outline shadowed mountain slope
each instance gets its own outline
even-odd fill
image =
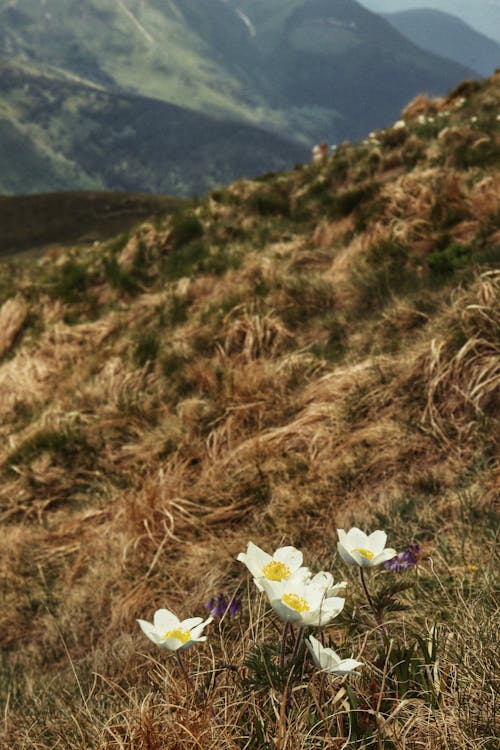
[[[71,188],[124,190],[185,195],[198,193],[240,176],[253,176],[270,169],[283,169],[308,156],[308,151],[300,144],[245,123],[217,120],[206,115],[157,100],[129,94],[112,93],[50,70],[36,70],[32,67],[0,60],[0,129],[3,136],[0,151],[0,191],[7,193],[44,192]]]
[[[384,15],[390,24],[419,47],[467,66],[482,76],[490,76],[500,65],[500,44],[484,35],[477,32],[458,18],[442,12],[430,9],[416,9]]]

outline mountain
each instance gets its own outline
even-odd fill
[[[353,0],[262,0],[234,0],[234,5],[244,11],[254,27],[254,40],[267,70],[274,96],[273,104],[290,113],[290,120],[297,123],[313,139],[324,138],[338,140],[366,135],[368,131],[396,117],[408,99],[422,91],[432,94],[442,93],[462,79],[473,75],[472,70],[421,50],[393,29],[387,21],[367,10]]]
[[[116,88],[208,113],[253,119],[253,111],[260,101],[255,93],[255,77],[252,67],[253,52],[246,28],[236,13],[219,0],[81,0],[0,0],[0,53],[7,57],[46,64],[111,89]]]
[[[101,189],[191,195],[243,176],[251,177],[272,169],[283,169],[308,157],[308,151],[298,143],[248,124],[223,120],[158,100],[131,94],[111,92],[50,69],[42,69],[0,59],[0,191],[6,193],[29,193],[78,188],[94,190]]]
[[[461,20],[451,15],[435,10],[426,8],[405,11],[383,15],[392,26],[418,46],[430,52],[441,55],[456,62],[466,65],[480,75],[487,76],[491,75],[500,64],[500,44],[484,35],[477,32]]]
[[[403,11],[410,9],[427,9],[438,10],[460,18],[474,29],[500,43],[500,6],[497,0],[359,0],[363,5],[373,11],[381,13],[389,13]]]
[[[0,259],[0,696],[3,750],[445,750],[494,750],[498,727],[498,492],[500,484],[500,236],[498,223],[500,72],[486,81],[464,83],[439,100],[418,97],[403,110],[404,126],[387,125],[366,141],[344,143],[318,163],[226,185],[131,230],[125,222],[113,239],[84,246],[68,241],[37,257]],[[320,631],[325,644],[363,661],[357,676],[320,672],[301,641],[302,627],[282,625],[240,560],[250,541],[270,554],[283,545],[297,548],[276,554],[268,578],[322,571],[315,579],[317,607],[332,577],[342,588],[343,613]],[[151,620],[160,606],[196,626],[217,604],[206,642],[189,643],[180,627],[155,643],[146,639],[136,619]],[[354,527],[376,535],[353,552],[370,567],[347,566],[338,553],[339,530]],[[373,560],[375,538],[399,553],[387,568]],[[310,614],[310,603],[287,587],[291,612]],[[176,659],[166,640],[187,646]],[[29,218],[45,229],[43,210]],[[257,572],[273,558],[262,553]]]
[[[187,0],[0,0],[0,57],[3,61],[0,79],[0,166],[0,190],[17,193],[65,189],[104,189],[193,194],[236,178],[284,168],[308,158],[311,145],[320,140],[339,141],[360,136],[396,117],[407,99],[422,91],[438,95],[473,74],[471,70],[418,49],[384,20],[350,0]]]

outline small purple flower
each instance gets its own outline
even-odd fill
[[[241,600],[233,596],[229,602],[222,593],[217,596],[212,598],[204,604],[206,610],[207,609],[214,618],[222,618],[227,613],[230,617],[235,615],[242,610]]]
[[[384,563],[384,568],[393,572],[401,572],[415,567],[418,563],[420,552],[420,545],[416,544],[410,544],[405,549],[390,560],[389,560]]]

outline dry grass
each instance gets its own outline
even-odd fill
[[[0,364],[0,519],[0,543],[3,745],[9,749],[80,748],[112,749],[241,748],[293,750],[356,748],[492,750],[496,719],[495,668],[494,533],[500,474],[497,462],[500,379],[500,277],[491,258],[498,241],[499,184],[492,163],[461,167],[447,137],[419,134],[418,115],[442,112],[450,103],[419,99],[404,114],[421,157],[406,165],[408,143],[382,142],[374,159],[371,146],[345,146],[322,165],[275,178],[279,201],[273,202],[273,184],[240,182],[195,208],[204,233],[195,239],[204,263],[179,279],[164,263],[170,252],[192,253],[192,245],[173,247],[169,228],[159,234],[147,225],[123,247],[116,245],[6,266],[0,300],[26,299],[23,321]],[[366,665],[360,677],[336,681],[314,673],[307,661],[293,684],[293,702],[273,673],[274,655],[260,677],[250,656],[260,642],[271,650],[279,645],[280,629],[234,559],[250,538],[268,550],[285,543],[300,546],[312,567],[334,569],[336,579],[349,576],[348,612],[327,632],[342,653],[360,655]],[[386,529],[392,546],[421,543],[422,558],[413,588],[401,595],[409,609],[388,615],[392,651],[381,658],[378,637],[356,580],[336,560],[336,528],[352,525]],[[149,647],[134,621],[165,605],[183,616],[202,613],[204,601],[220,592],[243,597],[243,614],[213,624],[207,644],[186,654],[196,690],[189,689],[174,659]],[[400,695],[395,673],[417,634],[427,639],[436,626],[438,657],[432,660],[432,686]],[[141,251],[147,265],[140,284],[110,284],[102,252],[131,274]],[[461,131],[473,105],[479,113],[483,99],[498,95],[492,81],[464,109],[454,108],[446,125]],[[476,126],[490,138],[487,109]],[[379,192],[364,189],[371,176],[381,182]],[[324,217],[333,204],[345,216]],[[381,570],[374,587],[391,579]],[[350,200],[335,204],[338,190]]]

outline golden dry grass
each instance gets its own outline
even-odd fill
[[[419,132],[418,114],[441,111],[450,103],[420,100],[404,112],[421,155],[382,133],[375,159],[369,146],[346,146],[323,164],[262,181],[237,183],[194,208],[204,235],[174,249],[169,221],[158,231],[147,225],[126,243],[6,266],[0,300],[26,299],[27,317],[0,363],[0,542],[3,744],[11,750],[53,748],[279,748],[283,750],[359,748],[491,749],[495,721],[494,528],[500,476],[497,460],[500,381],[500,275],[497,270],[499,186],[494,163],[470,152],[479,163],[462,165],[445,136]],[[235,559],[250,539],[269,550],[286,543],[301,547],[313,568],[333,568],[336,578],[349,577],[348,613],[329,633],[341,652],[359,654],[367,665],[361,677],[336,682],[313,673],[308,662],[294,688],[292,709],[277,685],[249,686],[248,656],[261,640],[270,648],[279,641],[279,628]],[[391,547],[418,541],[424,550],[413,590],[402,595],[410,609],[389,616],[393,650],[410,647],[413,634],[439,633],[439,659],[432,663],[434,694],[398,695],[388,657],[380,661],[378,637],[356,580],[336,559],[336,527],[387,528]],[[184,616],[203,613],[203,602],[220,592],[243,597],[243,614],[212,625],[207,645],[188,652],[189,669],[203,698],[188,688],[173,658],[152,649],[134,622],[165,606]],[[471,111],[481,112],[478,136],[492,138],[490,110],[481,111],[482,100],[499,94],[492,79],[442,125],[462,131]],[[389,579],[383,570],[375,578],[378,586]],[[381,184],[367,191],[370,178]]]

